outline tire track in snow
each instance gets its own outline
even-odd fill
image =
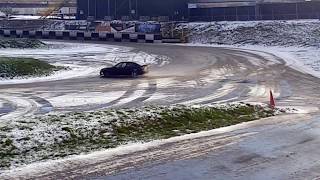
[[[110,101],[111,102],[101,104],[91,105],[86,104],[86,105],[75,106],[71,106],[59,108],[56,108],[56,110],[65,111],[72,111],[70,112],[79,111],[89,111],[96,110],[109,107],[114,105],[115,104],[119,103],[121,100],[126,98],[134,94],[135,90],[137,87],[139,83],[137,82],[135,82],[131,84],[128,89],[124,94],[114,100]]]
[[[56,110],[65,111],[89,111],[106,108],[110,107],[114,107],[118,108],[123,107],[130,107],[135,106],[138,104],[136,103],[141,103],[149,98],[156,92],[157,88],[157,84],[153,81],[149,81],[146,83],[143,82],[145,81],[134,81],[125,93],[119,97],[107,103],[99,104],[94,104],[86,105],[63,107],[56,108]],[[148,86],[140,88],[139,86],[143,86],[146,84]]]
[[[126,103],[120,105],[120,106],[116,104],[115,106],[122,107],[130,108],[131,107],[138,106],[136,105],[140,106],[144,104],[144,101],[148,100],[153,95],[157,92],[157,82],[155,81],[150,81],[149,79],[148,83],[148,87],[144,90],[138,90],[135,92],[139,91],[144,93],[142,94],[137,96],[136,98],[132,97],[131,96],[132,100]]]
[[[224,103],[228,103],[238,101],[244,100],[249,96],[247,95],[250,91],[251,90],[247,87],[244,87],[244,85],[240,86],[238,86],[238,87],[231,91],[227,94],[223,96],[217,97],[217,98],[206,101],[201,102],[201,104],[213,104]]]
[[[36,96],[31,96],[31,100],[32,99],[40,105],[40,108],[39,106],[37,113],[36,111],[35,115],[43,115],[48,113],[54,110],[54,108],[52,104],[47,100],[43,98]]]
[[[41,115],[46,114],[52,111],[53,107],[51,103],[45,99],[44,99],[40,97],[29,94],[25,94],[21,95],[14,93],[12,94],[6,95],[6,97],[2,98],[5,102],[1,108],[0,109],[0,117],[3,116],[8,117],[6,118],[13,118],[30,114]],[[11,113],[16,115],[12,115],[12,117],[11,117]],[[19,112],[21,113],[19,116]],[[22,109],[25,108],[25,110]]]
[[[38,109],[38,106],[36,102],[31,99],[27,98],[29,97],[19,96],[15,96],[8,94],[10,95],[0,95],[1,100],[2,99],[4,99],[7,101],[13,106],[15,107],[15,109],[0,117],[0,120],[10,120],[18,117],[30,115],[35,114],[35,113]]]
[[[214,101],[212,100],[216,99],[220,97],[223,97],[227,95],[235,89],[235,86],[231,84],[224,84],[223,86],[215,91],[215,93],[211,94],[210,94],[207,96],[206,96],[191,100],[179,103],[180,104],[188,105],[193,104],[203,104],[201,103],[205,102]]]
[[[8,114],[16,110],[16,108],[15,104],[14,104],[9,101],[5,99],[0,98],[1,102],[2,100],[3,102],[0,108],[0,119],[3,116]]]

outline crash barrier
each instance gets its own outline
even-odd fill
[[[122,33],[116,32],[118,33],[95,32],[73,31],[45,31],[23,30],[1,30],[0,28],[0,36],[6,37],[17,38],[25,38],[46,39],[50,39],[73,40],[88,40],[103,41],[126,42],[152,43],[161,43],[162,41],[162,36],[157,34],[151,34],[129,33]]]

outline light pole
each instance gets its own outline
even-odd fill
[[[131,0],[127,0],[129,1],[129,17],[131,20],[132,14],[132,7]]]
[[[115,13],[114,11],[115,18],[116,20],[117,14],[117,0],[115,0]]]
[[[295,9],[296,15],[296,19],[299,19],[298,7],[298,3],[295,3]]]
[[[97,0],[95,0],[94,4],[95,2],[95,10],[94,8],[95,13],[94,15],[96,20],[97,18]]]
[[[136,4],[135,13],[137,20],[138,18],[138,0],[136,0]]]
[[[87,3],[88,10],[87,15],[89,18],[90,14],[90,4],[89,0],[88,1],[88,5]]]
[[[108,14],[106,15],[110,16],[110,0],[108,0]]]

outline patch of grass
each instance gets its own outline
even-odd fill
[[[275,115],[273,111],[269,109],[265,109],[259,106],[244,105],[240,105],[228,109],[212,107],[192,108],[183,106],[170,109],[171,108],[165,108],[159,112],[160,116],[143,115],[139,118],[136,118],[133,110],[121,111],[116,111],[119,120],[123,122],[119,124],[117,123],[109,124],[112,128],[108,131],[101,126],[93,131],[89,132],[84,129],[62,129],[69,133],[70,137],[67,141],[62,142],[54,146],[55,151],[66,152],[60,155],[63,156],[75,154],[81,149],[84,152],[88,152],[96,149],[116,147],[129,142],[146,142],[158,139],[164,139],[185,134],[196,133],[202,131],[210,130],[223,127],[267,117]],[[135,121],[126,122],[122,119],[127,119],[131,117],[134,117]],[[82,114],[78,114],[80,118],[89,117]],[[91,114],[101,114],[95,112]]]
[[[46,76],[56,71],[63,69],[63,67],[59,67],[51,65],[49,63],[35,59],[31,58],[18,58],[4,57],[0,57],[0,77],[3,78],[10,78],[28,76]]]
[[[197,132],[214,129],[254,120],[270,116],[273,116],[273,111],[262,109],[264,108],[248,105],[246,106],[239,106],[228,109],[211,107],[195,108],[187,108],[181,107],[168,110],[161,111],[161,116],[151,121],[148,118],[142,119],[133,123],[118,126],[114,126],[114,130],[119,138],[129,139],[132,141],[142,141],[150,139],[167,138],[183,134],[188,134],[191,132]]]
[[[0,38],[0,48],[17,48],[21,49],[32,48],[36,48],[45,47],[45,43],[42,42],[38,40],[34,39],[20,39],[4,38]]]
[[[55,159],[67,156],[103,149],[113,148],[131,142],[146,142],[158,139],[164,139],[176,136],[204,131],[250,121],[275,115],[275,111],[259,106],[254,106],[247,104],[238,104],[219,107],[210,107],[206,106],[198,107],[182,106],[160,107],[147,107],[140,109],[109,110],[92,112],[76,113],[70,113],[62,115],[52,115],[45,117],[41,117],[26,121],[34,123],[15,122],[12,132],[5,132],[0,130],[0,134],[5,139],[11,139],[0,142],[0,169],[4,169],[13,164],[26,164],[47,159]],[[19,134],[18,138],[12,138],[12,136]]]
[[[0,144],[0,167],[9,167],[11,163],[11,159],[15,157],[17,154],[15,150],[16,150],[16,148],[13,143],[13,140],[8,138],[3,138],[5,139],[1,139]]]

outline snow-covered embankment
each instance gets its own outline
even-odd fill
[[[234,47],[238,48],[268,52],[273,54],[285,60],[288,65],[303,72],[307,72],[317,77],[320,77],[320,20],[296,20],[294,21],[258,21],[236,22],[222,22],[200,23],[185,23],[177,26],[178,31],[182,29],[189,34],[188,39],[191,45],[212,46]]]

